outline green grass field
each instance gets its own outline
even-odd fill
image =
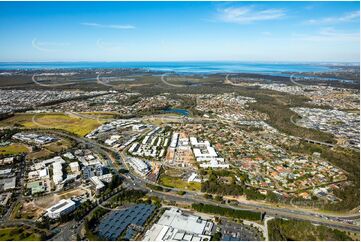
[[[37,232],[32,229],[23,228],[15,227],[11,227],[7,228],[1,228],[0,231],[0,240],[3,241],[37,241],[41,240],[41,236]]]
[[[0,147],[0,155],[15,155],[23,153],[28,153],[29,151],[29,150],[26,145],[14,143],[7,146]]]
[[[75,134],[80,136],[84,136],[99,126],[106,121],[106,118],[110,118],[111,116],[106,114],[100,113],[93,113],[92,115],[86,114],[79,116],[71,114],[59,113],[50,113],[46,114],[17,114],[14,116],[4,120],[0,122],[0,127],[9,126],[18,126],[28,128],[40,128],[59,129],[67,131]],[[99,119],[95,118],[99,115]],[[94,116],[94,118],[89,118],[92,117]]]
[[[164,174],[162,174],[159,179],[159,183],[164,186],[185,190],[200,191],[201,187],[201,183],[193,182],[188,183],[188,182],[183,180],[180,178],[168,176]]]

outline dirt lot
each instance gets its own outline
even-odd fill
[[[26,218],[30,218],[34,219],[38,218],[44,213],[46,209],[52,206],[58,202],[62,199],[67,199],[72,197],[73,196],[79,196],[84,194],[87,192],[84,190],[79,188],[71,190],[55,194],[56,193],[45,196],[37,198],[36,199],[29,202],[24,202],[21,207],[21,217]]]

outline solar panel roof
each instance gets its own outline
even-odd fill
[[[143,226],[148,218],[152,214],[156,207],[154,205],[146,204],[138,204],[131,207],[121,210],[113,211],[109,213],[100,221],[99,228],[99,235],[106,239],[112,240],[116,240],[127,228],[131,224],[135,224],[139,226]]]

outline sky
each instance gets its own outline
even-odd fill
[[[279,61],[306,62],[359,62],[360,50],[360,2],[355,2],[0,2],[0,33],[0,61],[5,62],[23,61],[27,62],[56,61],[260,61],[275,62]]]

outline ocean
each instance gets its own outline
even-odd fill
[[[83,69],[106,68],[140,68],[151,71],[173,72],[180,73],[208,74],[217,73],[246,73],[269,74],[278,74],[286,72],[324,72],[333,70],[333,67],[315,63],[267,63],[245,62],[10,62],[0,62],[0,70],[26,70],[49,69]]]

